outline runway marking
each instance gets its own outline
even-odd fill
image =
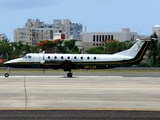
[[[96,110],[109,111],[113,110],[111,111],[160,111],[160,108],[0,108],[0,110],[21,110],[19,111],[28,110],[45,110],[43,111],[50,110],[67,110],[65,111],[76,110],[74,111],[79,110],[90,110],[91,111]]]

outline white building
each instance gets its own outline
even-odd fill
[[[81,34],[82,46],[84,50],[85,51],[89,49],[90,48],[100,46],[104,46],[104,42],[107,41],[113,40],[124,41],[128,40],[131,41],[135,41],[135,39],[140,38],[146,38],[149,36],[142,36],[137,34],[139,33],[135,32],[130,32],[130,29],[128,28],[122,28],[122,31],[120,32],[85,32]]]
[[[159,36],[160,36],[160,25],[158,24],[152,27],[152,33],[156,32],[155,33]]]
[[[35,45],[40,42],[38,41],[48,40],[63,39],[61,38],[68,40],[72,39],[79,40],[80,40],[80,34],[82,31],[82,25],[79,23],[74,23],[72,22],[68,19],[64,19],[62,23],[62,20],[58,19],[53,20],[53,23],[51,24],[46,24],[38,19],[34,20],[35,19],[28,19],[28,20],[25,25],[24,28],[18,28],[15,30],[14,31],[14,41],[16,42],[20,41],[25,44],[28,43],[30,45]]]

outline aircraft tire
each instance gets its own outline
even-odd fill
[[[4,75],[6,78],[9,77],[9,73],[5,73]]]
[[[68,77],[72,77],[72,73],[68,73],[67,76]]]

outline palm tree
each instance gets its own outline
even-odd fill
[[[8,57],[8,55],[9,57],[12,52],[11,51],[11,47],[9,41],[10,40],[3,40],[5,41],[0,41],[0,56],[3,56],[1,57],[5,60],[3,61],[10,59]]]

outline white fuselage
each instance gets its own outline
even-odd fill
[[[36,62],[43,63],[45,61],[63,61],[68,60],[74,62],[94,62],[99,61],[97,62],[108,61],[116,61],[125,60],[132,59],[132,57],[119,55],[105,55],[89,54],[51,54],[35,53],[31,53],[24,56],[24,57],[12,60],[11,60],[5,63],[9,63],[12,62],[10,63],[16,62],[14,63],[21,62]]]

